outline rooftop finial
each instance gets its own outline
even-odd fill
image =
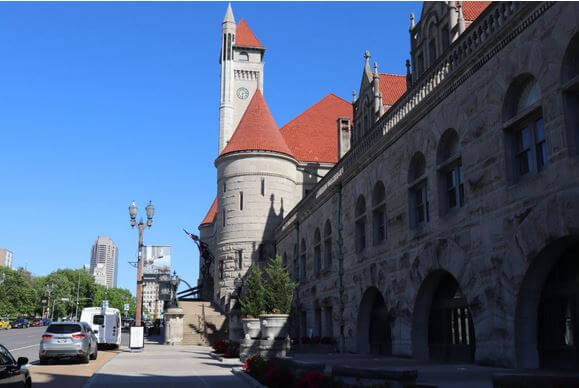
[[[371,56],[369,50],[366,50],[364,54],[365,63],[369,66],[369,60]]]
[[[352,103],[355,103],[357,99],[357,94],[356,90],[353,90],[352,95]]]
[[[228,3],[228,5],[225,16],[223,22],[223,23],[230,22],[235,23],[235,21],[231,5],[231,3]]]
[[[410,13],[410,30],[413,30],[415,26],[415,15],[412,13]]]
[[[464,32],[465,28],[465,24],[462,7],[462,1],[458,1],[457,7],[458,17],[458,28],[459,34],[462,34]]]
[[[378,65],[376,61],[374,63],[374,75],[378,75]]]

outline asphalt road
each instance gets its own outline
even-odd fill
[[[15,358],[22,357],[27,357],[31,363],[32,362],[38,360],[39,346],[42,335],[47,327],[32,327],[34,328],[20,329],[12,329],[0,331],[0,344],[4,345],[12,354]]]

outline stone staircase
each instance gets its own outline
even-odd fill
[[[228,338],[227,329],[228,324],[226,316],[212,306],[211,302],[207,301],[179,301],[179,307],[183,308],[184,316],[184,320],[183,345],[193,345],[208,346],[214,341]]]

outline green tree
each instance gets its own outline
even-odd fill
[[[262,279],[262,272],[258,265],[253,264],[248,272],[248,276],[244,286],[243,294],[240,299],[241,311],[243,316],[250,318],[256,318],[265,310],[264,289]]]
[[[134,316],[136,303],[134,297],[129,290],[120,288],[107,288],[101,285],[96,285],[96,290],[94,300],[95,301],[94,306],[101,306],[103,300],[109,300],[109,307],[119,309],[124,314],[124,304],[127,303],[129,304],[129,316]]]
[[[21,316],[34,316],[35,310],[37,306],[37,300],[35,291],[32,286],[31,281],[24,275],[23,271],[19,271],[4,267],[0,267],[0,278],[5,279],[0,286],[0,316],[14,318]]]
[[[264,272],[265,276],[264,283],[265,309],[267,313],[280,314],[289,314],[293,297],[293,292],[297,284],[291,281],[288,271],[283,267],[281,256],[275,256],[267,265]]]

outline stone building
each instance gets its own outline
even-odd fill
[[[226,301],[237,273],[232,271],[233,241],[252,222],[268,232],[254,242],[271,241],[299,283],[292,316],[294,336],[336,337],[341,351],[411,356],[417,359],[475,363],[530,368],[579,369],[579,116],[579,5],[566,2],[450,2],[425,3],[418,22],[410,18],[411,59],[405,77],[383,75],[370,67],[370,56],[366,55],[361,86],[352,107],[353,122],[347,129],[352,148],[341,153],[338,129],[326,142],[336,144],[336,160],[318,174],[323,177],[304,192],[297,162],[298,179],[290,176],[297,161],[293,149],[268,154],[276,163],[266,161],[260,153],[223,154],[216,160],[220,188],[225,182],[234,192],[226,195],[221,191],[200,229],[215,253],[215,300]],[[232,200],[239,190],[227,177],[278,176],[286,181],[266,189],[265,197],[272,196],[271,203],[259,202],[260,210],[232,227],[227,224],[239,215]],[[256,118],[247,127],[266,125]],[[244,271],[259,255],[242,263]],[[252,189],[259,190],[259,178],[253,178]],[[250,132],[246,127],[246,142],[251,142]],[[291,177],[296,184],[291,198]],[[341,113],[334,116],[339,128]]]

